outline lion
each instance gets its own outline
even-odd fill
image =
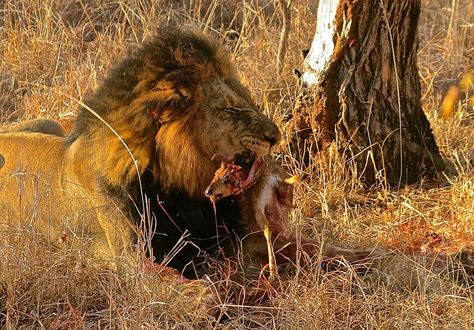
[[[14,226],[16,222],[30,222],[45,238],[53,242],[66,233],[68,238],[87,238],[88,252],[117,265],[131,260],[139,232],[138,228],[148,213],[153,236],[151,247],[155,259],[181,270],[190,262],[226,243],[231,233],[244,234],[239,210],[232,201],[225,201],[218,206],[219,215],[215,223],[212,207],[204,195],[204,191],[220,161],[246,157],[265,156],[280,138],[280,130],[254,103],[249,92],[240,82],[238,73],[230,55],[221,44],[194,29],[162,27],[155,36],[131,52],[108,73],[100,85],[84,99],[71,133],[64,137],[39,130],[25,128],[0,134],[0,153],[6,161],[0,172],[0,210],[9,216],[7,221],[2,217],[3,226]],[[184,236],[187,241],[174,258],[168,260]]]
[[[248,168],[257,160],[269,155],[272,147],[280,140],[281,134],[276,124],[265,115],[254,102],[249,91],[242,84],[230,54],[220,43],[193,28],[160,27],[155,35],[131,51],[109,71],[96,89],[86,95],[80,106],[72,131],[65,136],[48,125],[34,123],[0,133],[0,152],[3,162],[0,172],[0,228],[8,230],[22,223],[31,226],[51,245],[65,244],[78,245],[86,253],[122,272],[135,264],[140,237],[146,236],[150,255],[155,261],[177,269],[188,277],[198,277],[207,256],[222,251],[232,255],[236,239],[246,237],[250,227],[244,223],[241,207],[230,197],[216,202],[216,214],[204,192],[221,162],[234,162]]]

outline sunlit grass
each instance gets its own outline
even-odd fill
[[[287,152],[288,135],[276,149],[293,174],[306,173],[306,179],[296,183],[295,208],[291,217],[292,230],[298,234],[303,233],[321,241],[327,240],[351,247],[381,247],[394,253],[375,262],[373,272],[360,274],[350,268],[326,273],[315,258],[305,267],[297,266],[283,274],[280,288],[264,294],[254,294],[254,283],[247,286],[232,282],[234,268],[227,264],[218,264],[208,279],[211,289],[220,292],[219,299],[189,311],[189,297],[173,295],[173,286],[138,268],[127,280],[84,258],[80,250],[66,249],[52,251],[38,241],[37,235],[26,228],[6,233],[0,248],[0,327],[15,328],[172,328],[300,328],[304,329],[405,328],[468,329],[474,326],[474,299],[471,288],[474,269],[460,267],[459,259],[473,261],[471,257],[457,253],[474,249],[474,108],[472,78],[474,54],[474,4],[467,0],[455,1],[424,1],[419,29],[420,45],[418,61],[424,108],[430,121],[442,154],[457,170],[457,176],[391,191],[382,187],[365,192],[357,181],[349,176],[337,154],[329,153],[314,157],[314,167],[306,168]],[[282,75],[277,77],[276,57],[280,32],[279,11],[273,8],[273,1],[247,1],[243,4],[228,0],[220,1],[231,8],[226,10],[215,1],[166,1],[19,0],[6,1],[0,16],[0,124],[6,125],[32,118],[43,117],[57,119],[69,130],[76,113],[77,106],[72,98],[81,99],[85,92],[95,87],[109,66],[124,53],[128,46],[139,43],[152,33],[158,24],[168,22],[199,25],[224,42],[232,52],[240,70],[242,81],[251,89],[257,104],[282,127],[294,107],[298,92],[296,78],[291,71],[302,66],[301,50],[308,47],[314,31],[315,19],[304,1],[293,1],[290,43]]]

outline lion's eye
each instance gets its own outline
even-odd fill
[[[237,108],[224,108],[221,110],[223,110],[229,113],[237,113],[241,112],[241,109]]]

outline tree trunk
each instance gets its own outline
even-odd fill
[[[304,72],[300,78],[304,88],[300,105],[295,111],[294,121],[299,139],[299,147],[311,140],[317,140],[318,149],[326,147],[336,139],[348,159],[355,161],[356,175],[370,185],[382,178],[393,184],[413,183],[423,175],[432,175],[438,170],[445,169],[428,121],[421,107],[421,96],[417,65],[417,28],[420,9],[420,0],[321,0],[319,4],[317,28],[310,50],[305,60]]]

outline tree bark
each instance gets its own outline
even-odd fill
[[[321,0],[319,4],[317,28],[310,50],[304,62],[304,72],[300,78],[303,88],[302,96],[294,115],[294,124],[297,131],[298,147],[316,140],[318,149],[325,148],[336,139],[348,160],[355,161],[356,175],[368,185],[383,179],[393,184],[414,183],[423,175],[430,175],[445,168],[428,121],[421,107],[421,94],[417,66],[417,28],[420,9],[420,0]]]

